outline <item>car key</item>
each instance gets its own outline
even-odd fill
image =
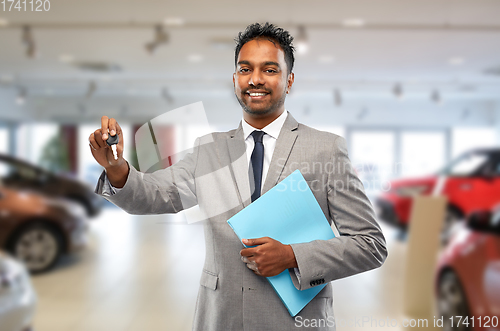
[[[117,145],[119,141],[119,139],[118,134],[113,135],[115,136],[108,135],[108,140],[107,138],[106,142],[111,148],[114,156],[115,161],[116,160],[118,159],[117,149]]]

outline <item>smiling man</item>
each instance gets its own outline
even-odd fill
[[[206,259],[201,279],[193,330],[292,330],[299,328],[322,330],[335,330],[331,281],[372,269],[382,265],[387,255],[385,240],[375,219],[373,209],[349,161],[344,139],[334,134],[318,131],[297,122],[285,109],[284,101],[294,82],[293,66],[294,60],[292,38],[288,32],[271,24],[251,24],[246,30],[238,35],[235,56],[236,69],[233,78],[235,94],[243,110],[243,119],[237,129],[221,133],[214,133],[198,139],[194,151],[182,160],[168,168],[151,173],[140,173],[123,159],[123,136],[117,120],[102,116],[101,127],[89,136],[92,155],[105,169],[95,191],[131,214],[174,213],[198,204],[202,210],[215,210],[219,212],[209,214],[205,222]],[[340,235],[334,239],[287,245],[270,238],[249,238],[243,240],[246,245],[256,247],[244,248],[226,221],[258,198],[297,169],[301,171],[329,222],[334,223]],[[300,291],[323,284],[328,284],[295,318],[291,317],[265,277],[277,275],[287,269],[294,284]],[[117,161],[105,141],[109,135],[120,135]],[[228,201],[236,201],[236,205],[226,208]]]

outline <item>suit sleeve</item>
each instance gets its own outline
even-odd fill
[[[294,284],[300,291],[335,280],[376,268],[382,265],[388,254],[384,237],[375,217],[374,211],[371,204],[364,191],[363,185],[355,173],[349,160],[345,140],[341,137],[337,137],[334,143],[333,162],[338,167],[329,173],[327,190],[329,213],[339,232],[340,236],[329,240],[319,240],[311,242],[291,245],[296,258],[300,275],[300,282],[293,270],[289,271]]]
[[[102,173],[96,187],[95,192],[130,214],[142,215],[170,213],[176,213],[180,211],[191,207],[197,204],[195,177],[195,173],[199,148],[199,139],[198,139],[192,152],[186,155],[182,160],[167,168],[156,171],[152,173],[145,173],[137,171],[134,167],[129,165],[129,173],[124,187],[112,195],[109,191],[109,185],[106,185],[106,171]]]

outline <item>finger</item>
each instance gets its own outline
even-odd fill
[[[93,145],[89,143],[89,147],[90,146],[92,150],[96,151],[97,149],[96,148],[92,146]]]
[[[116,127],[117,122],[116,121],[114,118],[111,118],[108,123],[109,133],[112,136],[116,135],[117,132]]]
[[[122,135],[122,131],[121,126],[118,124],[119,123],[115,121],[116,129],[116,133],[121,136]]]
[[[268,237],[260,237],[262,238],[246,239],[242,239],[242,241],[245,245],[252,246],[264,244],[270,242],[272,239]]]
[[[255,263],[255,261],[249,259],[248,257],[242,256],[241,259],[244,263]]]
[[[101,119],[101,124],[102,140],[106,140],[108,137],[108,128],[109,118],[106,116],[102,116]]]
[[[254,248],[245,248],[240,251],[240,255],[243,256],[248,257],[253,256],[255,252],[254,253]]]
[[[106,143],[103,141],[101,131],[102,130],[98,129],[94,132],[94,139],[96,143],[98,148],[101,148],[106,146]]]
[[[89,137],[89,145],[95,150],[97,150],[99,147],[95,140],[95,133],[92,133]]]
[[[120,157],[123,153],[123,145],[121,140],[119,144],[117,144],[117,148],[116,146],[118,157]]]
[[[252,270],[257,273],[259,272],[258,269],[257,265],[254,263],[248,263],[246,264],[247,268],[248,268]]]

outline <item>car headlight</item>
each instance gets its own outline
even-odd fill
[[[73,217],[78,218],[84,218],[86,215],[85,208],[78,203],[65,199],[59,198],[61,199],[47,199],[46,203],[50,206],[56,208],[60,209],[67,213]]]
[[[410,186],[400,187],[395,189],[396,194],[403,197],[413,197],[421,195],[425,192],[429,190],[429,186],[423,185],[420,185],[416,186]]]
[[[27,272],[20,263],[12,259],[7,257],[1,253],[0,268],[0,290],[9,289],[18,289],[22,287],[24,283]]]

